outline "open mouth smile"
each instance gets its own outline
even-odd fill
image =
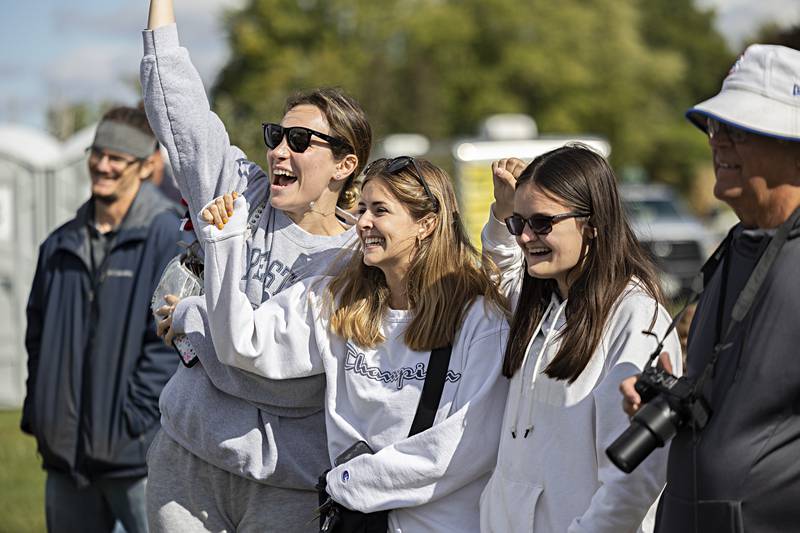
[[[365,250],[375,248],[382,248],[385,243],[385,239],[381,237],[373,236],[367,236],[362,239]]]
[[[284,188],[289,186],[297,181],[297,177],[290,171],[283,169],[274,169],[272,173],[273,177],[271,185],[276,188]]]
[[[548,256],[552,251],[550,248],[539,246],[536,247],[526,248],[526,253],[530,256],[540,258]]]

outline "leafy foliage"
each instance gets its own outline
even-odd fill
[[[708,159],[704,138],[683,120],[684,110],[716,91],[733,58],[713,26],[714,12],[699,10],[692,0],[533,0],[524,4],[514,0],[252,0],[242,10],[230,13],[227,20],[232,56],[213,89],[215,107],[229,127],[234,140],[253,156],[261,154],[259,122],[281,118],[285,96],[298,89],[324,85],[341,86],[358,98],[368,113],[378,138],[389,133],[416,132],[438,140],[473,134],[483,117],[500,111],[532,114],[544,133],[596,133],[610,138],[615,166],[641,165],[659,179],[686,185],[697,161]]]

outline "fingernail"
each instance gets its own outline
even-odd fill
[[[228,215],[230,218],[233,214],[233,211],[231,210],[228,211]]]
[[[220,223],[217,225],[218,229],[222,230],[224,226],[224,224]]]

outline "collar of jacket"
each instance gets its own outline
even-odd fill
[[[177,208],[149,182],[143,182],[121,224],[117,229],[117,235],[109,253],[122,244],[134,241],[144,240],[148,233],[150,224],[155,216],[160,213],[171,209],[177,212]],[[88,269],[91,263],[90,256],[88,225],[91,221],[93,205],[93,200],[89,199],[79,207],[75,217],[65,225],[56,249],[75,254],[81,259]]]

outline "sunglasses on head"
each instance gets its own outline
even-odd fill
[[[538,214],[525,218],[518,214],[514,214],[504,220],[508,230],[513,236],[520,236],[523,232],[526,223],[536,235],[548,235],[552,230],[554,224],[564,219],[582,217],[590,217],[590,213],[579,211],[570,212],[551,216]]]
[[[364,175],[368,175],[371,171],[383,171],[391,175],[395,175],[406,169],[411,169],[422,186],[434,206],[434,211],[438,211],[439,207],[439,202],[433,194],[424,178],[423,174],[415,158],[408,156],[401,156],[390,159],[384,158],[375,160],[366,167],[364,171]]]
[[[264,142],[269,149],[275,149],[281,142],[285,135],[289,148],[296,153],[303,153],[310,145],[312,135],[327,141],[331,146],[351,148],[345,140],[328,135],[309,128],[299,126],[289,127],[284,127],[278,124],[272,123],[262,123]]]

